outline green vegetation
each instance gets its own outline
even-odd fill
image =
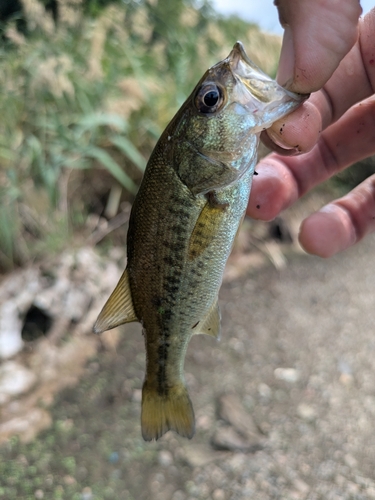
[[[235,40],[241,38],[254,60],[267,72],[275,73],[279,44],[279,38],[261,34],[257,27],[235,18],[226,20],[218,17],[207,2],[177,1],[129,0],[121,3],[66,1],[59,2],[59,16],[56,24],[41,0],[23,0],[26,35],[17,31],[15,21],[8,22],[3,28],[3,41],[0,47],[1,68],[0,174],[0,270],[6,270],[59,249],[72,242],[72,236],[79,234],[81,239],[87,238],[101,215],[114,216],[123,200],[131,200],[136,191],[149,155],[160,133],[192,89],[205,68],[227,55]],[[122,192],[111,211],[107,207],[111,191]]]

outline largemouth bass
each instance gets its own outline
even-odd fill
[[[217,338],[220,333],[220,313],[218,303],[218,295],[225,265],[247,205],[257,154],[257,148],[260,132],[297,107],[306,97],[286,91],[257,67],[248,57],[241,43],[237,42],[227,58],[210,68],[205,74],[162,134],[149,160],[142,183],[131,211],[127,241],[127,266],[118,284],[103,308],[94,326],[94,332],[99,333],[127,322],[138,321],[142,324],[146,348],[146,376],[143,384],[141,422],[143,439],[148,440],[157,439],[170,429],[188,438],[193,437],[195,424],[193,408],[184,382],[183,365],[188,344],[193,334],[207,334]]]

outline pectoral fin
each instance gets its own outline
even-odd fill
[[[220,310],[217,298],[214,303],[206,317],[203,321],[196,326],[195,334],[206,334],[214,337],[218,339],[220,338],[221,330],[221,317]]]
[[[217,234],[222,223],[222,221],[225,216],[225,210],[227,205],[214,204],[209,200],[203,208],[198,218],[190,238],[188,258],[191,261],[200,256],[203,252],[210,244]]]
[[[94,325],[93,330],[96,333],[100,333],[125,323],[139,321],[135,314],[129,285],[128,272],[126,268],[115,289],[110,296],[99,315]]]

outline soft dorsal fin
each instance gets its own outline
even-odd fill
[[[105,304],[94,325],[93,330],[96,333],[100,333],[125,323],[139,321],[135,314],[129,284],[128,272],[126,268],[116,287]]]
[[[194,331],[194,334],[204,334],[212,336],[218,339],[220,338],[221,330],[221,318],[220,309],[218,304],[218,300],[216,299],[204,320],[197,325],[196,326],[196,331]]]

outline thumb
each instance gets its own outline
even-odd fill
[[[277,79],[280,84],[295,92],[302,93],[309,93],[320,89],[328,80],[336,69],[343,58],[350,50],[356,42],[358,35],[358,20],[362,10],[358,0],[331,0],[325,1],[297,0],[275,0],[275,4],[278,9],[280,22],[285,29],[280,59]]]

